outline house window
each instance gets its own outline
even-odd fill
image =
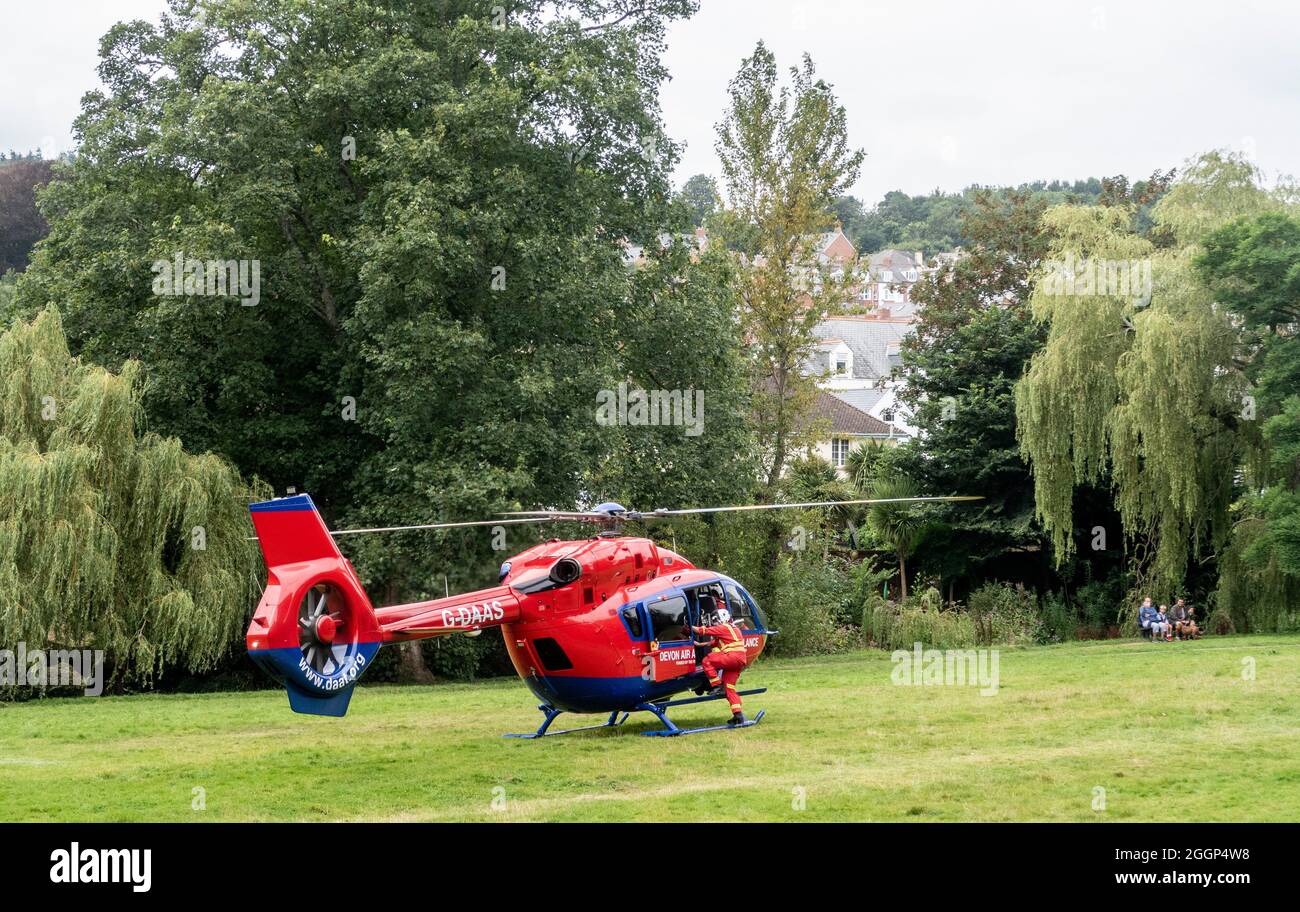
[[[892,408],[886,408],[882,414],[882,420],[887,423],[892,423],[895,419],[895,410]]]
[[[837,356],[835,360],[835,373],[841,375],[846,375],[848,372],[848,362],[846,356]]]
[[[831,440],[832,448],[832,462],[835,467],[840,468],[844,467],[846,463],[851,443],[848,439],[837,438]]]

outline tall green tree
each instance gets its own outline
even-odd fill
[[[31,309],[53,301],[63,310],[71,342],[81,355],[111,366],[135,356],[147,371],[145,406],[153,427],[224,454],[275,485],[312,489],[334,521],[411,520],[476,514],[517,503],[570,503],[579,495],[583,473],[611,438],[592,418],[597,393],[623,376],[619,352],[644,326],[624,318],[632,284],[624,244],[653,236],[667,225],[674,145],[663,136],[657,100],[665,24],[694,8],[688,0],[491,4],[402,0],[249,0],[239,3],[173,1],[160,22],[119,24],[103,39],[101,68],[106,90],[89,94],[77,123],[82,149],[43,196],[52,229],[19,293]],[[448,536],[438,561],[430,537],[375,551],[371,581],[424,591],[472,574],[460,546],[482,558],[488,537]],[[229,297],[155,295],[153,268],[179,254],[187,260],[246,260],[260,263],[261,297],[254,307]]]
[[[895,456],[894,464],[928,494],[978,495],[986,499],[977,503],[935,505],[936,530],[919,558],[946,580],[969,575],[988,562],[1012,551],[1041,548],[1046,543],[1035,521],[1032,482],[1018,445],[1013,390],[1030,358],[1044,345],[1047,329],[1032,318],[1029,306],[1031,278],[1048,249],[1049,235],[1041,220],[1047,204],[1024,191],[1002,194],[979,192],[963,214],[962,231],[971,240],[965,256],[922,278],[911,290],[918,307],[918,324],[902,343],[904,399],[912,408],[919,435]]]
[[[1217,602],[1235,626],[1245,629],[1272,629],[1300,624],[1300,341],[1293,330],[1300,321],[1300,219],[1279,211],[1233,222],[1209,234],[1195,266],[1214,294],[1216,301],[1235,316],[1239,330],[1237,357],[1250,385],[1242,422],[1248,454],[1243,470],[1245,483],[1233,510],[1232,536],[1222,560]]]
[[[816,394],[816,378],[805,372],[817,342],[813,330],[829,310],[843,302],[851,276],[818,259],[818,238],[835,223],[831,205],[855,181],[864,153],[849,148],[845,110],[835,98],[832,87],[818,77],[808,55],[782,82],[774,55],[761,41],[729,83],[729,104],[715,130],[727,205],[713,223],[741,262],[737,284],[740,299],[739,326],[748,345],[751,423],[762,479],[759,496],[771,502],[778,499],[788,461],[816,437],[818,429],[808,415]],[[786,553],[787,529],[781,517],[767,516],[756,521],[765,527],[755,590],[777,624],[801,615],[803,601],[787,584],[794,560]]]
[[[142,430],[141,369],[129,361],[116,374],[71,357],[57,311],[50,308],[29,323],[19,323],[0,335],[0,632],[0,641],[10,646],[24,641],[30,649],[103,649],[108,667],[118,682],[149,682],[171,667],[196,672],[210,670],[237,644],[260,587],[263,567],[250,537],[247,504],[267,493],[259,486],[245,484],[229,462],[212,455],[187,453],[177,440]]]
[[[651,253],[631,277],[632,286],[621,318],[642,329],[629,335],[620,353],[621,381],[629,391],[651,390],[682,398],[682,423],[628,424],[609,428],[609,438],[595,462],[584,473],[583,489],[636,508],[706,506],[742,502],[751,496],[757,471],[754,444],[749,425],[749,382],[745,349],[738,327],[737,276],[733,259],[717,244],[701,254],[689,243],[680,242]]]
[[[697,174],[690,177],[682,187],[681,197],[691,213],[692,226],[704,226],[720,205],[720,196],[716,181],[712,176],[705,174]]]
[[[730,244],[749,258],[740,280],[741,324],[752,345],[754,425],[768,491],[774,490],[792,453],[805,446],[814,430],[805,418],[816,391],[816,379],[803,370],[818,341],[813,330],[832,308],[842,303],[851,276],[836,274],[831,265],[818,262],[816,251],[818,236],[833,224],[832,203],[856,178],[865,153],[849,148],[845,111],[835,98],[831,86],[817,78],[811,57],[789,71],[790,84],[780,86],[775,56],[761,41],[730,83],[728,108],[717,128],[717,144],[727,195],[727,209],[721,221]]]

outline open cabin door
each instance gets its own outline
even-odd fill
[[[696,667],[696,655],[688,627],[691,623],[690,608],[686,596],[679,592],[668,592],[659,597],[646,601],[645,606],[651,628],[651,655],[653,660],[652,679],[657,682],[676,678],[694,672]]]

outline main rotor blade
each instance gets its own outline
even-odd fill
[[[582,511],[518,511],[501,513],[501,519],[366,528],[329,531],[330,536],[336,536],[401,531],[442,529],[521,524],[532,524],[560,521],[579,521],[611,524],[618,521],[636,521],[685,515],[779,509],[787,509],[894,503],[952,502],[982,500],[983,496],[935,496],[903,498],[842,500],[789,504],[766,504],[670,510],[662,509],[644,513],[632,511],[622,514]]]
[[[500,519],[491,520],[439,523],[340,530],[332,530],[329,534],[334,536],[397,531],[439,529],[531,523],[546,522],[544,517],[532,518]]]
[[[766,504],[670,510],[661,509],[641,514],[637,518],[648,519],[681,515],[780,509],[827,507],[846,505],[864,505],[890,503],[956,502],[982,500],[983,496],[925,496],[921,497],[860,499],[786,504]]]
[[[504,512],[498,515],[517,517],[531,517],[533,521],[545,521],[549,520],[562,521],[582,521],[609,522],[615,519],[621,518],[624,514],[597,512],[569,511],[515,511],[511,512]]]

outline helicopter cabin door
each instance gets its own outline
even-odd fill
[[[727,607],[728,603],[726,595],[720,582],[713,582],[687,590],[688,597],[693,604],[692,616],[698,619],[695,623],[699,626],[708,626],[716,622],[714,611],[720,607]],[[701,663],[704,657],[713,651],[707,641],[694,643],[697,664]]]
[[[687,627],[690,623],[687,598],[683,593],[671,591],[644,603],[651,627],[653,666],[653,680],[657,682],[679,677],[694,672],[696,665],[696,653]]]

